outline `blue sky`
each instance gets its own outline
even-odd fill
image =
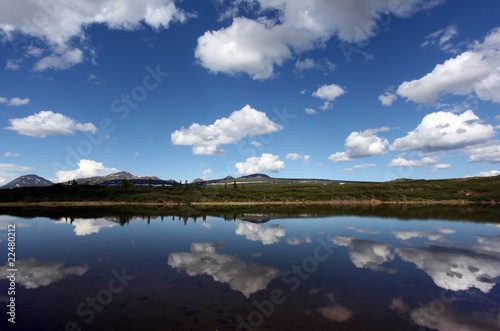
[[[500,168],[500,4],[492,1],[395,0],[250,0],[246,1],[194,0],[150,0],[48,1],[23,0],[0,4],[0,186],[23,174],[34,173],[54,181],[112,173],[121,170],[173,180],[212,179],[260,172],[279,177],[382,181],[403,177],[432,179],[498,175]]]

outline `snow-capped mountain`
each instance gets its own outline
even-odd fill
[[[49,186],[54,184],[54,183],[42,177],[32,174],[28,174],[30,175],[25,175],[17,178],[15,179],[0,188],[14,188],[21,187],[42,186]]]

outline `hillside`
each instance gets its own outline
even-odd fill
[[[0,188],[5,189],[24,187],[39,186],[46,186],[53,185],[54,183],[42,177],[32,174],[28,174],[30,175],[25,175],[17,178],[8,183]]]
[[[316,182],[297,180],[276,179],[268,178],[265,184],[255,182],[255,178],[234,179],[205,185],[200,183],[191,186],[159,187],[118,187],[95,185],[66,185],[58,184],[46,187],[34,187],[0,190],[0,202],[60,202],[64,201],[81,202],[85,201],[100,202],[155,203],[320,203],[454,203],[500,203],[500,176],[488,177],[436,180],[408,180],[395,182],[373,183],[358,183],[340,182],[316,180]]]

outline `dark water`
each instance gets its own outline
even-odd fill
[[[217,212],[195,218],[187,216],[111,216],[80,218],[81,213],[35,217],[19,217],[27,211],[0,216],[0,251],[3,257],[0,285],[1,312],[0,323],[2,330],[185,330],[422,330],[500,330],[500,218],[495,221],[495,210],[484,211],[486,223],[481,222],[482,211],[471,212],[458,209],[435,218],[415,210],[406,216],[364,212],[334,212],[320,217],[309,212],[284,215],[270,212],[217,216]],[[15,295],[8,295],[8,224],[16,224]],[[9,322],[6,304],[15,297],[15,325]]]

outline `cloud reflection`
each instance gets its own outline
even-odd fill
[[[216,250],[224,247],[224,242],[210,242],[206,243],[191,243],[191,252],[169,253],[168,265],[180,271],[184,271],[191,276],[203,275],[204,274],[212,276],[215,281],[228,284],[232,290],[239,291],[247,298],[252,294],[258,291],[265,289],[268,283],[279,275],[280,271],[276,268],[252,263],[248,263],[234,256],[217,253]]]
[[[432,241],[439,241],[444,239],[443,235],[437,233],[425,231],[409,230],[405,231],[392,231],[395,237],[401,240],[408,240],[412,238],[425,238]]]
[[[88,235],[93,233],[97,233],[103,228],[109,228],[117,225],[118,224],[101,218],[99,219],[78,219],[74,220],[71,224],[75,226],[74,231],[75,235],[80,236]]]
[[[35,289],[39,287],[47,286],[68,276],[74,275],[81,276],[89,270],[88,265],[69,267],[64,267],[64,262],[41,261],[37,261],[34,259],[24,259],[16,261],[16,266],[17,270],[16,275],[16,283],[20,284],[28,289]],[[5,279],[9,275],[7,263],[0,271],[0,278]]]
[[[466,290],[474,286],[486,294],[495,286],[495,278],[500,276],[500,262],[497,256],[487,254],[467,248],[446,247],[433,245],[433,246],[418,249],[408,248],[397,248],[396,253],[405,261],[413,263],[420,269],[423,270],[432,278],[436,285],[442,288],[455,291]]]
[[[449,330],[457,331],[490,330],[499,330],[500,328],[497,320],[487,313],[471,312],[462,310],[450,305],[444,304],[442,301],[436,300],[413,310],[410,313],[412,320],[420,326],[428,328],[432,330],[448,331]]]
[[[268,245],[280,242],[280,237],[284,237],[286,233],[286,229],[276,224],[266,227],[260,224],[251,223],[245,222],[238,222],[235,232],[238,235],[244,235],[248,240],[253,241],[261,241],[263,245]]]
[[[377,242],[369,240],[359,239],[348,236],[337,236],[329,240],[331,240],[336,245],[349,247],[349,256],[354,265],[359,268],[369,268],[375,271],[383,271],[384,269],[381,265],[385,262],[393,259],[394,255],[391,251],[391,246],[386,243]]]

